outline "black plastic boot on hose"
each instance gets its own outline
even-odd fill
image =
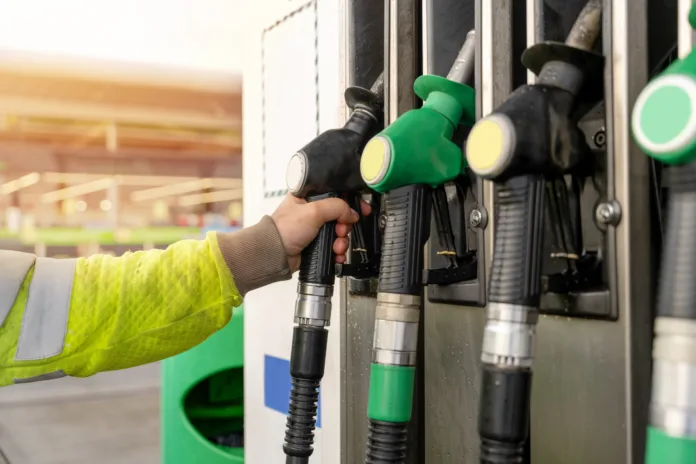
[[[402,463],[406,460],[407,446],[407,423],[395,423],[369,420],[367,443],[367,457],[366,462],[372,464],[385,464]]]

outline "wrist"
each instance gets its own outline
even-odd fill
[[[292,274],[288,262],[288,257],[280,235],[273,220],[270,216],[265,216],[256,224],[233,233],[218,233],[217,237],[222,255],[233,276],[236,286],[243,298],[247,292],[275,282],[290,279]]]

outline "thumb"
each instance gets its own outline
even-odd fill
[[[330,222],[335,220],[341,223],[345,223],[349,224],[357,222],[359,218],[357,212],[351,209],[349,205],[344,200],[337,198],[329,198],[310,203],[308,204],[314,209],[314,217],[319,223],[319,227],[325,223]]]

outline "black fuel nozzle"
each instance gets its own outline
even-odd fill
[[[286,179],[289,191],[295,196],[312,201],[323,198],[328,195],[341,196],[360,214],[360,193],[368,190],[360,174],[360,158],[365,144],[383,125],[383,78],[381,74],[370,90],[358,86],[349,87],[344,94],[347,106],[353,110],[343,128],[327,130],[293,155],[288,166]],[[378,260],[376,256],[379,245],[375,246],[376,230],[372,225],[375,219],[361,218],[360,223],[354,227],[351,237],[350,264],[339,265],[334,269],[333,255],[328,256],[324,265],[321,279],[310,275],[310,279],[333,282],[334,275],[367,278],[375,277],[378,272]],[[304,250],[309,259],[302,258],[302,262],[314,262],[308,257],[316,255],[311,246]],[[328,224],[323,228],[333,230],[335,224]],[[376,197],[372,202],[373,210],[378,203]],[[374,212],[369,218],[375,218]],[[304,280],[301,272],[300,281]],[[325,233],[323,229],[319,236]]]
[[[366,218],[362,218],[351,233],[351,258],[359,262],[348,265],[336,265],[333,245],[336,238],[335,222],[325,224],[310,245],[303,250],[301,257],[290,367],[292,382],[284,448],[288,464],[306,464],[312,453],[320,383],[323,378],[328,338],[327,327],[330,323],[331,307],[335,277],[354,274],[366,277],[376,276],[380,265],[375,260],[372,231],[363,227]],[[288,166],[286,178],[289,191],[295,196],[311,202],[331,197],[342,197],[360,214],[360,194],[367,189],[360,173],[360,158],[364,145],[382,127],[382,96],[383,80],[381,75],[370,90],[352,86],[345,93],[346,103],[353,111],[343,128],[325,131],[293,155]]]
[[[480,461],[486,464],[503,464],[522,463],[528,460],[529,415],[535,331],[542,288],[541,268],[547,183],[557,181],[567,174],[579,176],[594,169],[591,153],[578,126],[579,119],[602,95],[604,57],[591,51],[601,31],[602,0],[588,0],[565,43],[544,42],[527,49],[522,58],[522,63],[538,75],[536,83],[520,87],[490,115],[478,121],[467,139],[466,154],[470,167],[478,176],[495,182],[495,239],[482,352],[483,373],[479,417],[479,432],[481,440]],[[559,232],[574,244],[575,239],[566,227]]]

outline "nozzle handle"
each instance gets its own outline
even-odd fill
[[[299,272],[299,281],[303,283],[308,283],[320,285],[333,285],[335,278],[335,254],[333,250],[333,245],[336,238],[336,222],[332,221],[323,225],[315,239],[303,251],[301,255],[301,262]],[[337,197],[337,194],[327,194],[314,197],[308,199],[309,202],[332,197]]]
[[[496,188],[496,202],[497,208],[495,222],[496,230],[488,301],[538,307],[541,291],[541,264],[545,191],[545,181],[542,175],[527,175],[511,178]]]
[[[390,293],[416,295],[420,295],[422,288],[422,275],[424,263],[424,246],[428,239],[430,230],[431,190],[427,185],[408,185],[392,190],[384,195],[385,207],[387,218],[383,239],[379,282],[378,291],[382,293]]]

